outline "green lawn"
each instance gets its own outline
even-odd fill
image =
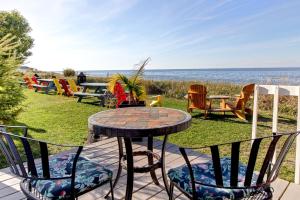
[[[77,98],[54,95],[48,95],[34,92],[26,89],[24,92],[27,98],[24,102],[24,110],[17,118],[15,122],[11,122],[11,124],[22,124],[29,127],[29,133],[31,137],[45,140],[53,143],[81,145],[85,143],[88,134],[87,121],[89,116],[106,108],[86,103],[77,103]],[[203,114],[196,110],[192,115],[193,116],[192,125],[188,130],[170,136],[169,142],[182,146],[200,146],[216,144],[224,142],[235,141],[243,139],[247,139],[251,137],[251,122],[245,122],[236,118],[228,112],[225,117],[221,114],[211,114],[208,119],[204,119]],[[258,129],[261,135],[271,135],[271,120],[266,113],[262,113]],[[186,101],[174,99],[164,98],[164,106],[184,110],[186,110]],[[290,180],[293,180],[293,165],[289,163],[285,165],[283,172],[283,177]],[[282,124],[281,128],[285,130],[293,128],[295,122],[287,116],[281,118]],[[294,161],[293,153],[289,157],[289,161]],[[53,148],[50,153],[55,153],[59,150]],[[0,166],[4,167],[3,159]]]

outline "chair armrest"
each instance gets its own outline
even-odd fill
[[[13,128],[14,130],[14,128],[18,129],[22,129],[23,131],[23,136],[26,137],[27,137],[28,133],[28,129],[27,126],[15,125],[0,125],[0,127],[9,128]]]

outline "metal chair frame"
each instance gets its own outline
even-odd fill
[[[32,187],[32,181],[41,180],[54,180],[71,179],[71,197],[67,199],[76,199],[80,196],[88,192],[101,186],[102,185],[90,189],[81,193],[76,193],[75,189],[76,167],[77,162],[80,154],[82,152],[83,146],[65,145],[55,144],[43,141],[37,140],[22,136],[17,135],[5,132],[5,126],[0,126],[0,149],[6,160],[9,165],[10,171],[15,175],[24,179],[20,182],[20,186],[22,191],[28,199],[32,200],[41,199],[46,199]],[[48,144],[55,146],[62,147],[74,148],[76,153],[72,165],[71,176],[55,177],[51,177],[50,172],[49,159],[48,148]],[[38,175],[35,161],[30,143],[31,142],[35,142],[39,144],[41,156],[42,169],[43,173],[42,177]],[[21,156],[13,139],[21,141],[27,159],[28,171],[25,167],[21,158]],[[112,193],[111,192],[112,199],[114,199],[112,183],[112,178],[109,181]],[[24,134],[26,136],[27,134],[27,129],[26,127]]]
[[[272,193],[270,185],[278,176],[279,171],[283,161],[291,146],[293,142],[297,136],[300,132],[294,132],[290,133],[273,133],[273,136],[270,136],[253,139],[239,141],[237,142],[220,144],[218,145],[206,146],[198,148],[186,148],[180,147],[179,149],[185,161],[188,168],[192,187],[192,194],[188,193],[181,188],[175,183],[170,180],[170,194],[169,199],[172,200],[173,198],[173,194],[174,186],[182,192],[186,196],[190,199],[194,200],[198,199],[196,188],[195,184],[212,187],[226,189],[253,189],[256,191],[251,195],[256,196],[255,199],[259,196],[264,199],[272,199]],[[210,148],[211,153],[216,185],[206,184],[200,182],[196,180],[194,175],[190,161],[186,152],[187,149],[191,151],[196,150],[206,149],[204,148]],[[222,176],[222,169],[220,161],[219,147],[224,145],[231,145],[231,163],[230,186],[224,186]],[[240,144],[244,142],[250,142],[251,140],[252,144],[247,166],[245,177],[244,186],[238,186],[238,175],[240,155],[239,156],[240,148]],[[266,139],[269,139],[272,138],[266,154],[264,159],[257,179],[255,185],[251,185],[253,175],[259,149],[261,142]],[[272,159],[278,142],[283,136],[287,136],[274,164],[272,164]],[[266,179],[264,179],[266,174]]]

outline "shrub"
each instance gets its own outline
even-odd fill
[[[18,73],[16,73],[17,69],[21,63],[21,58],[16,56],[16,53],[15,53],[19,43],[13,42],[16,38],[9,34],[4,37],[0,39],[0,120],[2,123],[9,120],[13,119],[17,115],[21,109],[21,103],[24,98],[21,87],[18,81]]]
[[[68,77],[75,76],[75,70],[70,68],[66,68],[68,69],[64,69],[63,73],[65,77]]]

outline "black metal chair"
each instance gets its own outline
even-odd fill
[[[8,132],[7,131],[7,129],[21,130],[24,137],[27,137],[28,132],[28,128],[25,126],[17,126],[13,125],[15,126],[7,125],[0,125],[0,131]]]
[[[0,149],[6,160],[12,173],[21,178],[20,186],[22,191],[28,199],[76,199],[80,196],[109,182],[112,190],[112,171],[98,164],[80,156],[83,146],[57,145],[34,139],[5,132],[3,125],[0,129]],[[65,150],[68,148],[69,150],[57,155],[49,156],[49,148],[60,148]],[[41,158],[40,160],[34,159],[35,156]],[[27,169],[24,165],[25,160],[27,163]],[[112,199],[114,199],[113,194],[111,192]]]
[[[170,200],[173,199],[173,194],[174,186],[177,188],[190,199],[242,199],[246,198],[261,199],[272,199],[272,189],[270,185],[277,177],[282,163],[294,140],[299,133],[300,132],[288,133],[273,134],[273,136],[259,138],[252,140],[245,140],[237,142],[229,143],[198,148],[179,148],[182,155],[186,163],[185,165],[168,170],[168,175],[170,179]],[[208,152],[212,154],[203,154],[207,159],[203,158],[200,162],[196,158],[190,159],[188,153],[200,154],[194,150]],[[219,155],[224,154],[226,155],[223,157]],[[227,152],[231,149],[231,153]],[[274,154],[275,151],[279,153]]]

